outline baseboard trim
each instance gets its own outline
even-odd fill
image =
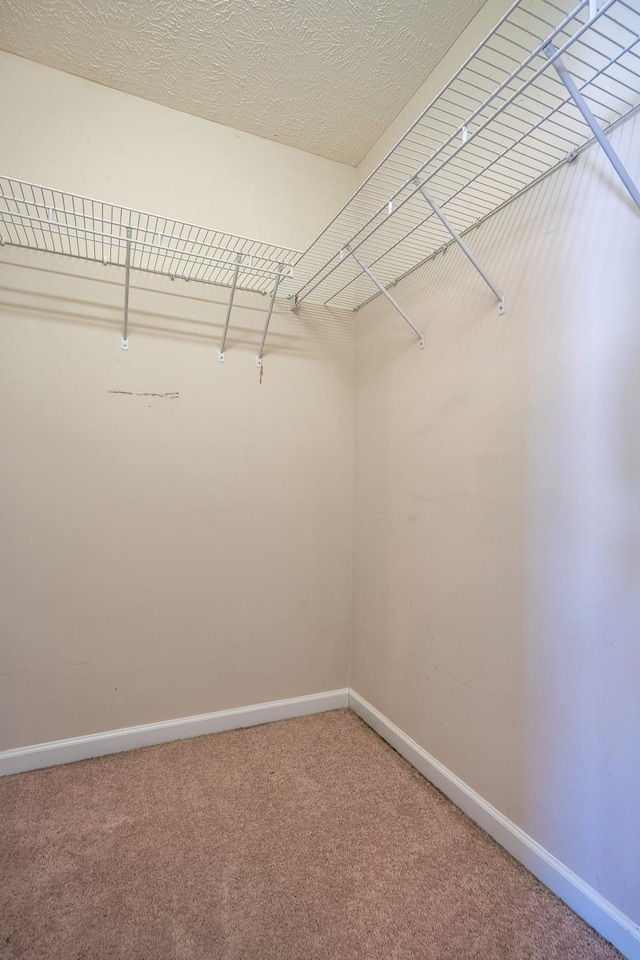
[[[298,697],[120,729],[0,752],[0,776],[8,775],[130,750],[161,743],[328,711],[348,706],[422,774],[542,882],[630,960],[640,960],[640,927],[636,924],[431,755],[355,691],[346,688]]]
[[[198,715],[125,728],[68,739],[7,750],[0,753],[0,776],[4,776],[129,750],[161,743],[312,714],[347,707],[349,702],[349,692],[346,688],[282,700],[274,701]]]
[[[556,858],[426,751],[366,700],[351,689],[349,696],[350,707],[359,716],[427,779],[439,789],[547,887],[565,902],[581,917],[622,952],[630,960],[640,960],[640,927]]]

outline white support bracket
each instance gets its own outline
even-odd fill
[[[261,368],[263,364],[263,356],[266,339],[275,302],[277,292],[282,276],[285,264],[280,264],[277,277],[271,294],[270,301],[267,313],[261,344],[256,360],[256,367]]]
[[[126,231],[127,240],[126,245],[125,278],[124,318],[123,323],[123,331],[121,341],[121,349],[126,352],[129,348],[128,337],[129,292],[130,287],[131,251],[131,246],[132,228],[127,226]]]
[[[242,254],[237,254],[236,261],[227,311],[221,347],[218,352],[218,361],[222,363],[225,362],[225,348],[231,314],[241,261],[242,261]]]
[[[492,291],[498,302],[498,315],[504,315],[506,308],[505,299],[480,265],[470,249],[427,190],[424,183],[416,175],[412,180],[435,214],[440,220],[457,244]]]
[[[553,44],[549,43],[544,49],[545,55],[550,59],[554,68],[582,116],[625,187],[636,204],[640,209],[640,192],[600,126],[562,60]]]
[[[403,309],[379,280],[375,276],[364,262],[360,260],[349,244],[345,244],[344,250],[350,254],[361,269],[370,279],[391,304],[394,308],[402,317],[418,338],[420,349],[424,349],[425,343],[424,334],[414,324]]]

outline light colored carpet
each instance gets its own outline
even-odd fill
[[[523,869],[348,710],[194,739],[12,777],[0,781],[0,956],[5,960],[120,960],[388,960],[465,960],[470,957],[485,960],[612,960],[621,956]]]

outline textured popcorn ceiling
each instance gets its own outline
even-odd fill
[[[0,44],[5,50],[137,96],[346,163],[357,164],[483,4],[483,0],[26,0],[2,0],[0,7]]]

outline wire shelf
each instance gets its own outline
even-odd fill
[[[0,175],[0,243],[127,267],[156,274],[264,293],[271,291],[277,279],[293,276],[293,268],[301,255],[299,251],[127,208]]]
[[[552,64],[563,62],[602,128],[607,128],[640,106],[640,0],[606,0],[597,11],[596,0],[584,0],[575,8],[565,0],[516,0],[502,19],[297,262],[295,286],[287,282],[297,304],[303,300],[355,309],[379,294],[359,260],[367,265],[386,289],[451,241],[451,235],[426,202],[414,177],[418,177],[460,235],[562,163],[594,138]]]

